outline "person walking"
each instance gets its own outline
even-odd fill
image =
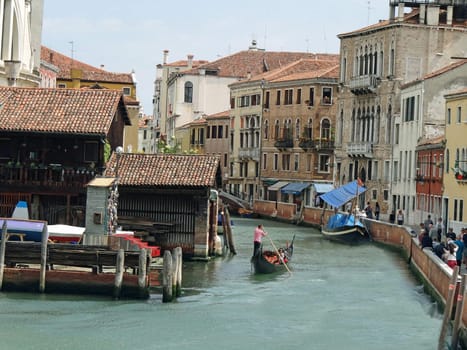
[[[403,225],[404,219],[404,215],[402,209],[399,209],[397,216],[397,224],[399,225]]]
[[[253,257],[255,256],[260,249],[262,240],[262,236],[263,237],[267,235],[267,232],[264,231],[262,224],[260,224],[255,228],[254,235],[254,244]]]
[[[367,218],[372,219],[373,217],[373,213],[371,205],[369,201],[368,200],[367,205],[364,210]]]
[[[424,225],[427,230],[429,229],[431,223],[432,226],[433,224],[433,222],[431,218],[431,215],[428,215],[426,220],[424,221]]]
[[[375,207],[374,214],[375,212],[375,219],[378,220],[379,220],[380,214],[380,207],[378,202],[376,202]]]

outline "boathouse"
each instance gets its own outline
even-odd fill
[[[10,217],[19,199],[27,202],[31,218],[46,221],[50,224],[69,224],[84,227],[86,199],[86,184],[95,177],[103,173],[110,151],[123,143],[124,126],[130,124],[127,111],[121,91],[102,89],[56,89],[0,87],[0,217]]]
[[[160,246],[162,251],[181,247],[185,257],[207,258],[212,252],[212,245],[217,234],[217,215],[218,207],[217,189],[221,187],[222,178],[219,158],[216,156],[198,155],[152,154],[144,154],[118,153],[114,152],[111,157],[104,176],[117,177],[118,185],[118,224],[124,230],[131,230],[143,235],[148,242]]]

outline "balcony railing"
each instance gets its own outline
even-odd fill
[[[250,147],[248,148],[240,148],[239,151],[239,158],[244,159],[249,159],[259,161],[260,156],[260,152],[259,148],[255,147]]]
[[[293,148],[293,140],[292,138],[289,138],[285,139],[277,139],[274,144],[275,147],[279,149]]]
[[[372,143],[368,142],[354,142],[356,143],[351,143],[347,145],[347,153],[349,156],[358,157],[367,157],[371,158],[373,155],[373,147]]]
[[[332,140],[318,139],[313,140],[311,139],[304,138],[299,140],[299,147],[306,150],[316,149],[317,150],[333,150],[334,148],[334,141]]]
[[[380,81],[379,77],[375,75],[366,75],[364,76],[359,76],[351,78],[349,85],[350,89],[354,94],[358,95],[374,93]]]
[[[0,164],[0,186],[6,186],[10,188],[18,187],[50,191],[65,189],[68,191],[80,191],[85,189],[85,185],[98,174],[97,169],[84,167],[76,168],[63,167],[58,164],[53,164],[46,166],[12,165],[7,164]]]

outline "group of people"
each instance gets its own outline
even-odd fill
[[[374,217],[373,214],[373,210],[371,206],[370,202],[367,202],[367,206],[364,209],[365,213],[367,218],[372,219],[373,219],[373,217],[377,220],[379,220],[380,214],[380,207],[378,202],[376,202],[374,212]]]
[[[456,265],[461,267],[463,263],[467,265],[467,228],[462,228],[461,233],[457,234],[453,232],[453,228],[449,228],[445,234],[444,231],[444,226],[441,218],[440,217],[435,225],[433,222],[429,214],[427,218],[423,223],[420,223],[420,232],[418,237],[421,247],[430,249],[442,260],[453,269]]]

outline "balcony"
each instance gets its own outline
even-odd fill
[[[260,157],[260,152],[259,148],[255,147],[250,147],[246,148],[240,148],[238,152],[239,152],[239,158],[243,160],[252,160],[259,161]]]
[[[355,142],[353,143],[349,143],[347,146],[347,151],[346,149],[347,154],[351,157],[359,157],[372,158],[373,156],[373,147],[372,143],[368,142]]]
[[[364,76],[359,76],[351,78],[349,86],[352,93],[356,95],[372,94],[376,92],[376,89],[381,79],[375,75],[366,75]]]
[[[42,165],[0,164],[0,188],[8,189],[12,191],[18,189],[32,191],[58,192],[77,193],[85,191],[85,185],[99,173],[96,169],[83,167],[77,168],[63,167],[59,164]]]
[[[303,138],[299,140],[299,147],[305,150],[329,151],[333,151],[335,146],[333,140],[321,139],[317,139],[313,140],[308,138]]]
[[[457,169],[456,173],[454,174],[456,181],[460,184],[467,184],[467,171],[464,171],[460,169]]]
[[[294,147],[293,140],[292,138],[280,138],[282,139],[277,139],[274,144],[275,147],[281,150],[285,149],[292,148]]]

